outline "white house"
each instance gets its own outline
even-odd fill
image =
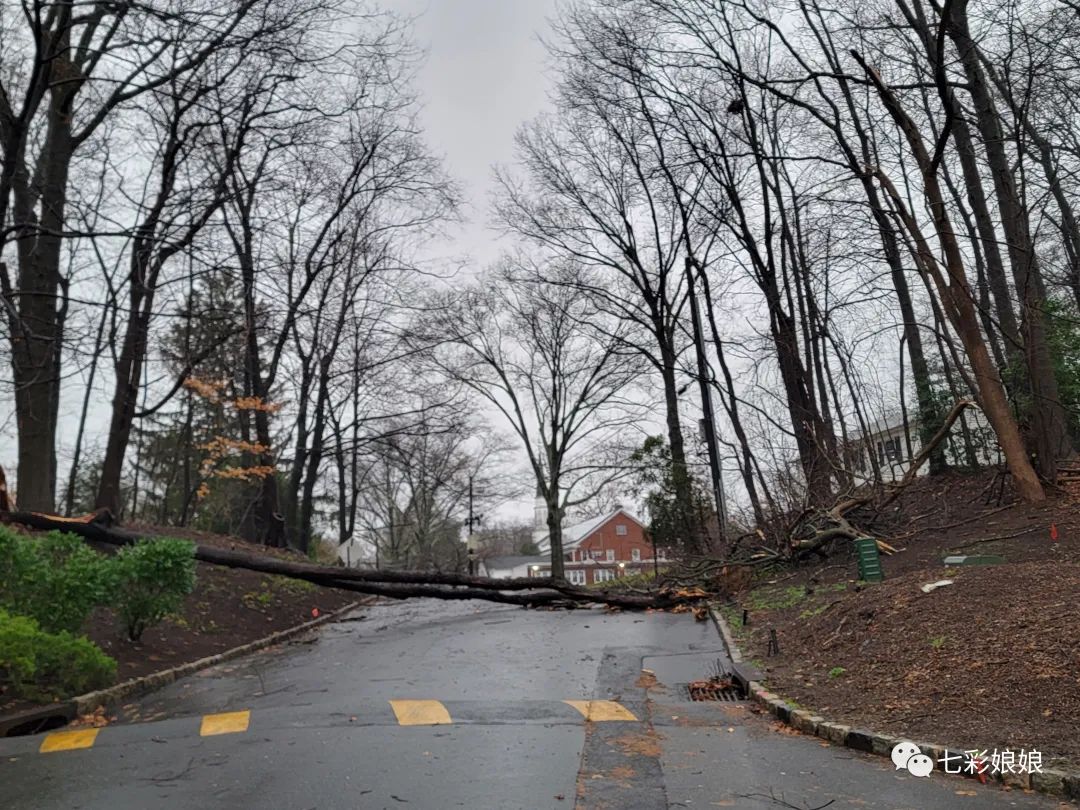
[[[373,567],[375,560],[371,543],[362,542],[354,537],[337,546],[337,556],[346,567]]]
[[[511,556],[490,557],[481,561],[479,568],[479,575],[499,579],[522,578],[529,577],[534,567],[538,570],[540,566],[548,567],[550,559],[546,556],[510,555]]]
[[[894,416],[871,424],[869,438],[859,441],[849,452],[848,466],[863,483],[873,481],[873,460],[877,463],[882,480],[888,482],[899,481],[907,472],[913,459],[922,449],[917,421],[909,419],[906,431],[902,417]],[[980,466],[990,466],[1001,463],[1002,455],[993,430],[980,409],[972,408],[966,410],[963,417],[975,451],[976,460]],[[959,419],[953,426],[943,446],[947,462],[954,466],[968,466],[969,462],[964,446],[963,426]],[[925,463],[916,475],[926,475],[929,468]]]

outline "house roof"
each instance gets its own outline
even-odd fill
[[[547,557],[531,555],[507,555],[509,556],[491,557],[487,558],[482,562],[489,571],[494,569],[503,570],[509,570],[522,565],[537,564],[545,564],[551,561]]]
[[[611,519],[620,514],[644,528],[644,524],[640,520],[624,509],[620,507],[609,513],[568,526],[563,527],[562,538],[564,552],[570,551],[577,548],[584,540]],[[543,554],[550,555],[549,535],[545,535],[537,544],[539,551]]]

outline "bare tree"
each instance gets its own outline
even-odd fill
[[[562,519],[567,510],[587,501],[610,480],[629,474],[627,468],[610,464],[606,457],[620,430],[632,421],[637,410],[625,396],[640,372],[637,354],[626,347],[625,327],[615,323],[576,291],[576,266],[551,267],[548,284],[517,280],[512,271],[488,275],[480,286],[442,297],[433,312],[424,318],[423,335],[443,341],[429,354],[432,362],[443,374],[467,387],[503,415],[524,449],[540,495],[546,503],[553,579],[563,581]]]
[[[62,242],[71,231],[68,208],[73,164],[103,126],[132,101],[183,77],[224,49],[242,48],[294,11],[292,4],[245,0],[225,6],[205,0],[188,3],[181,8],[166,4],[69,3],[31,0],[18,9],[5,5],[1,17],[6,37],[0,85],[0,255],[6,256],[13,244],[18,270],[13,280],[6,263],[0,263],[0,296],[8,317],[19,432],[19,488],[24,505],[51,511],[55,502],[57,466],[55,444],[60,395],[62,346],[68,309],[67,284],[60,267]]]

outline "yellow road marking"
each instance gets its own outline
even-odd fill
[[[389,700],[391,706],[397,718],[399,725],[405,726],[414,725],[428,725],[449,724],[453,722],[448,712],[441,702],[436,700]]]
[[[49,733],[40,745],[39,752],[44,753],[89,748],[93,746],[99,731],[97,728],[90,728],[77,730]]]
[[[248,728],[250,719],[250,711],[242,711],[205,715],[202,719],[200,731],[200,736],[211,736],[225,734],[245,732]]]
[[[562,701],[580,712],[586,720],[598,722],[609,721],[636,721],[637,717],[618,702],[605,700],[567,700]]]

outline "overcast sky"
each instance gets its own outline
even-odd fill
[[[450,243],[436,247],[439,255],[469,255],[477,269],[497,257],[496,235],[489,228],[489,196],[493,188],[492,166],[513,162],[514,135],[519,126],[545,109],[550,85],[545,69],[545,51],[539,39],[550,31],[548,20],[555,12],[556,0],[384,0],[386,7],[405,15],[416,15],[415,38],[428,54],[417,81],[423,104],[422,120],[432,149],[444,157],[449,172],[463,184],[469,205],[465,215],[470,219]]]
[[[546,54],[540,39],[550,32],[548,21],[556,11],[556,0],[385,0],[385,6],[399,13],[417,16],[414,29],[416,42],[427,54],[416,83],[422,101],[422,121],[430,148],[444,158],[447,169],[462,185],[467,199],[466,224],[454,229],[453,239],[432,246],[435,256],[469,259],[468,266],[474,273],[497,258],[500,251],[497,234],[490,229],[490,196],[493,190],[493,165],[513,163],[515,133],[521,125],[545,110],[551,84],[546,69]],[[501,505],[496,518],[532,521],[534,500],[531,495]],[[507,429],[494,412],[489,417],[499,430]]]

